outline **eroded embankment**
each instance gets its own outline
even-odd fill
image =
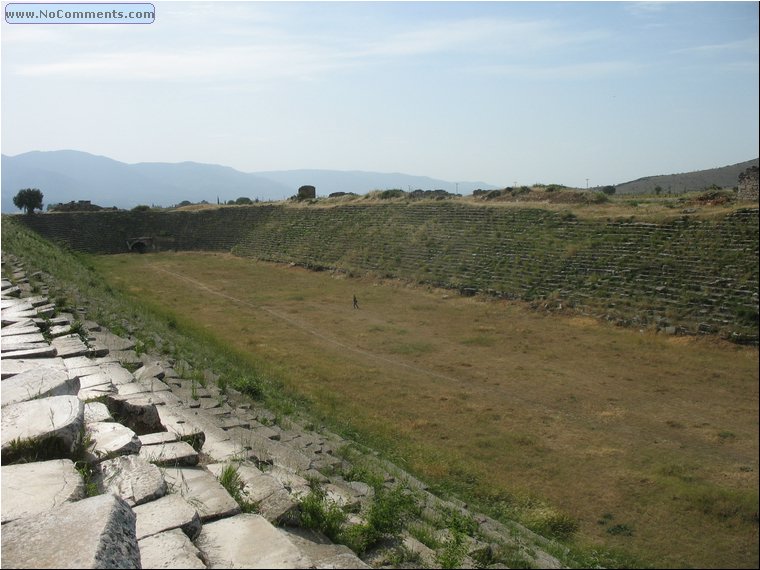
[[[225,251],[264,260],[294,263],[317,269],[335,268],[352,273],[369,272],[457,289],[466,294],[478,292],[531,301],[547,309],[571,308],[625,325],[654,327],[671,333],[718,334],[738,342],[758,343],[758,209],[739,210],[718,219],[702,220],[687,216],[662,224],[620,220],[596,221],[544,210],[470,206],[448,202],[340,205],[332,208],[289,207],[285,205],[265,205],[186,212],[118,212],[49,214],[23,217],[26,224],[44,236],[73,249],[93,253],[126,253],[133,238],[144,238],[149,250],[194,250]]]

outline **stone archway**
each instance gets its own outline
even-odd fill
[[[153,248],[153,237],[140,237],[138,238],[133,238],[127,239],[127,245],[129,252],[134,253],[138,253],[142,254],[147,252],[149,249]]]

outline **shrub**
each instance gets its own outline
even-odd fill
[[[385,199],[400,198],[405,196],[407,193],[400,189],[391,189],[385,190],[380,192],[377,196],[380,199]]]

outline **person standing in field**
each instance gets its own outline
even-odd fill
[[[358,301],[356,296],[354,293],[353,298],[353,308],[355,309],[359,309]]]

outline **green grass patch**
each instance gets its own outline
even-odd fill
[[[218,478],[219,482],[227,491],[239,505],[243,513],[257,513],[259,507],[257,502],[250,500],[248,493],[246,492],[244,483],[241,478],[237,467],[233,464],[229,462],[223,469]]]

